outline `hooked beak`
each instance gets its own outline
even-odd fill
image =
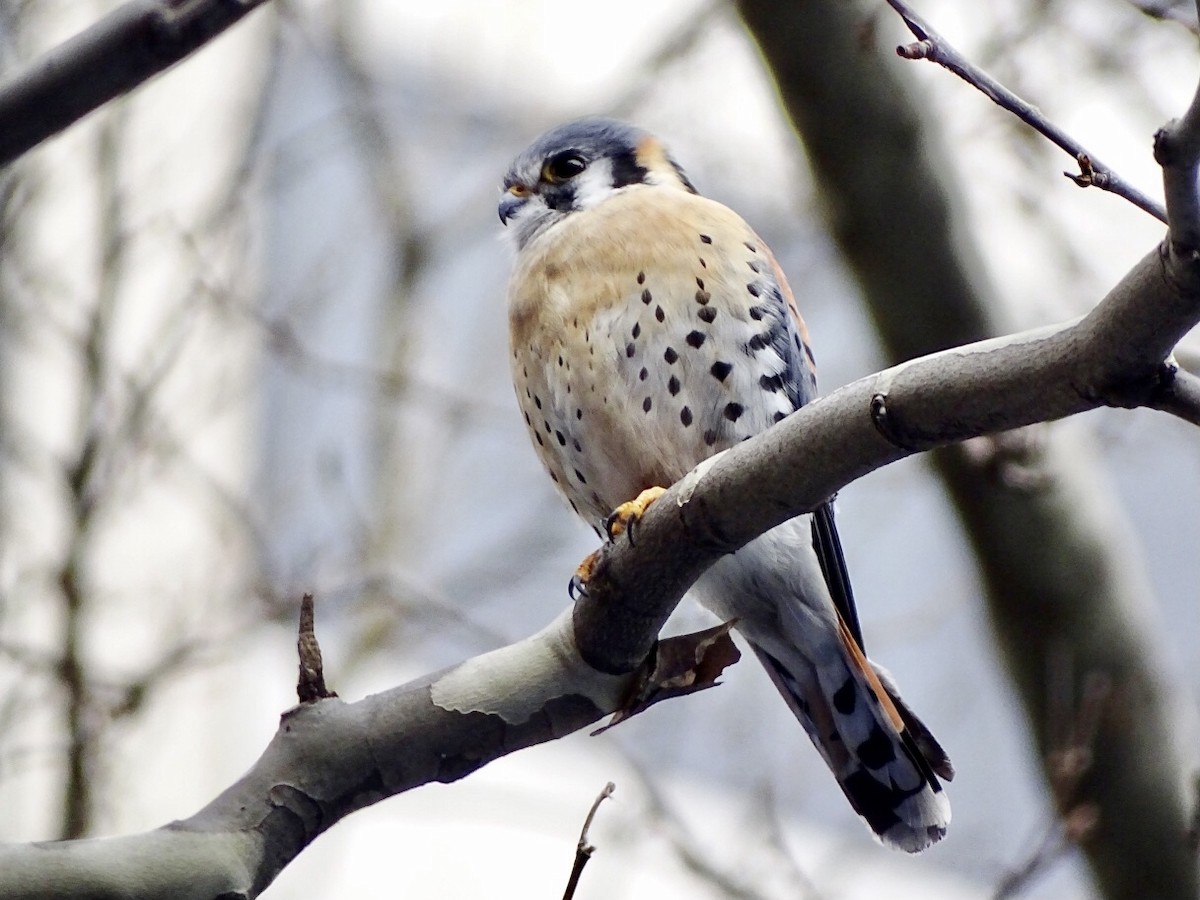
[[[515,216],[528,200],[529,192],[524,188],[518,185],[509,187],[499,203],[498,212],[501,223],[507,225],[508,220]]]

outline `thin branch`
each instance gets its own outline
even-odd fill
[[[1167,222],[1166,212],[1160,203],[1144,195],[1105,165],[1091,152],[1043,115],[1040,110],[1019,97],[964,57],[901,0],[886,0],[918,39],[918,43],[897,47],[897,53],[907,59],[926,59],[944,67],[977,89],[999,106],[1014,114],[1074,158],[1079,166],[1079,174],[1063,172],[1080,187],[1096,187],[1122,197],[1161,221]]]
[[[56,47],[0,88],[0,167],[6,164],[110,100],[129,91],[198,49],[266,0],[130,0],[80,34]]]
[[[573,900],[578,884],[584,868],[597,848],[589,842],[588,833],[595,815],[601,803],[615,792],[615,784],[609,781],[596,798],[587,815],[577,845],[576,854],[571,873],[562,900]]]
[[[325,683],[321,650],[315,634],[314,621],[314,596],[310,593],[306,593],[302,596],[297,645],[299,660],[299,677],[297,687],[298,700],[302,705],[337,696],[337,694],[328,690]]]
[[[1200,426],[1200,376],[1184,370],[1170,362],[1163,365],[1162,385],[1148,405],[1152,408],[1174,415],[1194,425]]]

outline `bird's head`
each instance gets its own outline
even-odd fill
[[[617,120],[595,117],[571,121],[544,134],[514,160],[503,181],[504,193],[498,209],[501,222],[507,226],[518,250],[569,214],[594,207],[617,192],[635,185],[665,185],[695,193],[695,188],[661,142],[648,132]]]

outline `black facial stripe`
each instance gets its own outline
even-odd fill
[[[635,152],[631,150],[622,150],[611,156],[612,164],[613,186],[619,188],[634,184],[640,184],[646,181],[647,169],[638,164]]]

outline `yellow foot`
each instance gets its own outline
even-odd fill
[[[587,597],[587,583],[594,571],[600,556],[600,551],[598,550],[590,554],[581,562],[569,583],[568,588],[569,597],[574,601],[581,597]]]
[[[628,533],[630,542],[634,542],[634,530],[637,524],[651,504],[665,493],[666,489],[662,487],[656,486],[645,489],[634,499],[623,503],[605,519],[605,529],[610,540],[614,540],[623,533]]]

